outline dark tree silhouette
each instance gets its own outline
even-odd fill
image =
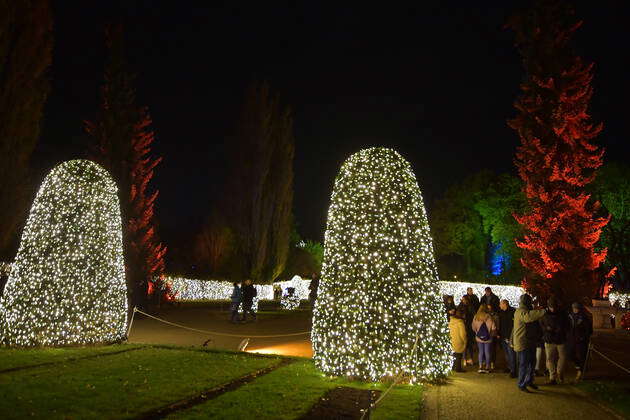
[[[568,301],[593,296],[597,287],[597,270],[606,257],[606,250],[596,250],[595,246],[608,219],[597,215],[601,204],[591,200],[586,188],[594,179],[597,168],[602,165],[603,151],[591,141],[600,133],[602,126],[593,124],[587,110],[592,94],[593,64],[585,63],[569,46],[569,40],[582,23],[575,19],[572,8],[563,2],[545,0],[537,2],[533,9],[512,19],[509,25],[516,33],[516,44],[521,54],[527,76],[521,86],[522,92],[515,104],[519,114],[508,123],[519,133],[521,144],[517,150],[515,162],[520,176],[523,181],[529,209],[516,217],[526,233],[517,245],[524,251],[521,261],[527,272],[524,284],[529,291],[540,297],[556,294]]]
[[[50,87],[47,71],[51,63],[53,43],[52,24],[53,20],[48,0],[0,0],[0,260],[11,260],[15,254],[16,236],[19,225],[25,218],[31,191],[29,176],[29,161],[38,139],[43,109]]]
[[[281,105],[278,96],[271,93],[267,83],[252,85],[248,90],[231,151],[232,172],[228,180],[223,213],[228,220],[234,233],[238,251],[245,266],[245,276],[258,283],[270,283],[283,272],[289,251],[293,194],[293,166],[294,146],[292,117],[289,109]]]
[[[146,307],[148,294],[166,292],[166,299],[170,296],[159,278],[164,270],[164,257],[166,249],[159,241],[156,231],[154,215],[154,205],[159,191],[148,192],[148,185],[154,174],[154,169],[162,159],[151,157],[151,147],[154,140],[154,133],[150,128],[152,122],[147,109],[136,105],[135,91],[133,87],[134,76],[129,72],[124,58],[122,28],[118,26],[113,26],[106,29],[106,40],[109,51],[109,60],[106,65],[104,81],[102,88],[102,103],[96,122],[86,122],[86,130],[95,140],[94,159],[110,171],[118,185],[123,223],[123,233],[127,281],[131,295],[131,305]]]

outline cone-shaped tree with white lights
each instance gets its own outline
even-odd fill
[[[384,148],[370,148],[352,155],[342,166],[335,183],[328,215],[323,266],[319,292],[314,311],[312,338],[315,362],[322,371],[331,375],[377,380],[403,373],[414,379],[437,379],[447,374],[451,365],[451,350],[447,322],[438,288],[438,279],[429,227],[420,190],[410,164],[395,151]]]
[[[0,302],[0,338],[5,344],[19,346],[54,346],[114,342],[124,338],[127,319],[127,291],[124,272],[121,217],[116,185],[106,170],[95,163],[85,160],[72,160],[60,164],[48,174],[38,192],[25,227],[16,259]]]

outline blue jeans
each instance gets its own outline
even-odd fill
[[[509,369],[511,374],[516,374],[516,355],[513,349],[510,345],[508,341],[504,339],[501,339],[501,344],[503,351],[505,355],[507,366]]]
[[[536,359],[536,348],[532,348],[517,352],[518,355],[519,365],[518,384],[519,388],[524,388],[528,385],[533,384],[535,367]]]
[[[488,368],[492,360],[492,342],[485,343],[477,342],[478,346],[479,353],[478,358],[479,362],[479,366],[481,367],[485,358],[485,363]]]

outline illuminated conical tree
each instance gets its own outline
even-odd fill
[[[16,260],[0,303],[0,336],[5,344],[22,346],[86,344],[117,341],[125,336],[127,301],[123,259],[121,218],[116,186],[109,174],[99,165],[87,160],[72,160],[56,166],[45,179],[34,201],[21,241]]]
[[[437,285],[438,278],[429,228],[421,193],[409,163],[393,150],[382,148],[371,148],[356,153],[344,163],[336,179],[328,215],[323,266],[319,293],[314,312],[312,338],[315,362],[320,369],[328,374],[375,380],[400,373],[416,378],[434,379],[444,375],[450,370],[451,352],[446,319]],[[417,336],[417,347],[413,350]]]

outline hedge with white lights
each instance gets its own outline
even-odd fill
[[[0,301],[0,334],[4,344],[22,346],[54,346],[114,342],[125,338],[127,318],[127,291],[124,270],[121,218],[116,186],[109,174],[101,166],[86,160],[72,160],[58,165],[48,174],[36,195],[4,293]]]
[[[616,304],[614,303],[619,302],[620,307],[625,308],[630,308],[630,293],[623,293],[615,291],[611,291],[608,296],[611,305]]]
[[[485,287],[490,287],[493,293],[501,299],[507,299],[512,307],[518,307],[520,296],[526,292],[523,288],[518,286],[498,285],[474,283],[443,281],[440,284],[440,290],[442,295],[450,295],[454,296],[455,304],[458,304],[461,297],[467,293],[467,288],[471,287],[476,295],[480,298],[485,292]]]
[[[414,379],[434,379],[445,376],[451,369],[451,348],[446,317],[441,297],[428,222],[421,193],[410,164],[395,151],[383,148],[370,148],[352,155],[342,166],[334,185],[325,236],[323,269],[313,316],[312,340],[315,364],[326,374],[373,380],[377,380],[403,373]],[[417,337],[417,347],[412,352]]]

